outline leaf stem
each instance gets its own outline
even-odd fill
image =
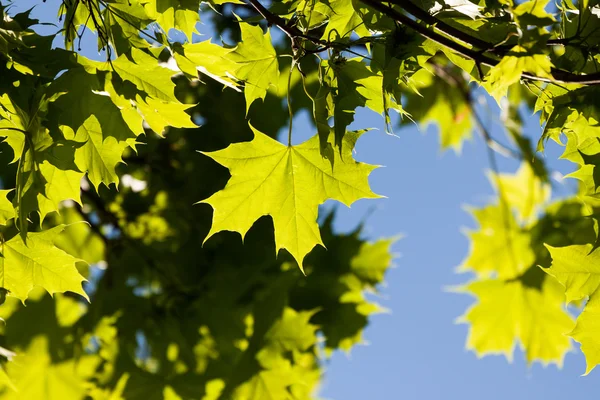
[[[293,145],[291,144],[293,125],[293,112],[291,102],[291,85],[292,75],[294,71],[296,64],[296,60],[292,59],[291,65],[288,77],[287,86],[287,97],[286,97],[289,116],[288,135],[288,146]]]

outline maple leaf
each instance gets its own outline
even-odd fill
[[[8,375],[14,378],[16,390],[3,393],[3,399],[36,399],[43,400],[66,399],[81,399],[86,395],[86,378],[91,377],[101,360],[97,355],[83,355],[80,360],[68,359],[66,361],[54,362],[51,356],[49,340],[44,336],[37,336],[31,342],[28,347],[23,353],[19,353],[15,361],[8,364]]]
[[[9,220],[15,217],[15,211],[13,207],[12,202],[8,200],[7,195],[13,190],[0,190],[0,225],[4,225]]]
[[[60,203],[65,200],[73,200],[80,204],[80,183],[84,174],[78,170],[74,162],[74,155],[75,149],[69,144],[62,142],[56,142],[56,144],[42,151],[36,151],[32,148],[28,148],[21,161],[22,184],[19,188],[21,192],[17,209],[22,232],[25,232],[27,228],[24,224],[30,212],[37,211],[42,222],[50,212],[58,211]]]
[[[60,225],[49,230],[35,233],[28,233],[26,242],[18,235],[1,244],[0,249],[0,286],[8,290],[11,295],[23,301],[27,299],[29,292],[36,286],[41,286],[51,294],[69,291],[79,294],[89,300],[87,295],[82,288],[81,282],[86,280],[79,274],[75,265],[79,260],[56,247],[53,242],[57,235],[65,229],[65,225]]]
[[[265,335],[265,340],[272,342],[271,345],[276,347],[285,351],[296,351],[294,350],[306,351],[310,346],[314,345],[317,339],[316,334],[317,326],[310,324],[310,319],[317,311],[306,311],[298,312],[289,307],[284,309],[283,315],[276,323],[272,325],[269,331]]]
[[[361,14],[355,8],[353,0],[334,0],[329,3],[318,2],[315,8],[324,14],[329,16],[329,21],[322,36],[323,40],[333,40],[342,37],[350,36],[354,32],[360,37],[369,35],[369,32],[362,20]]]
[[[96,188],[102,183],[109,185],[111,183],[118,183],[119,180],[115,170],[116,165],[122,161],[121,156],[128,143],[122,141],[118,141],[113,137],[104,138],[102,128],[97,118],[92,114],[79,128],[77,132],[73,132],[68,126],[63,126],[63,132],[68,140],[83,143],[80,147],[75,150],[75,163],[81,171],[87,171],[89,179]]]
[[[568,334],[581,344],[581,348],[586,357],[586,375],[590,373],[596,365],[600,364],[600,290],[600,254],[596,251],[592,252],[593,245],[574,245],[563,247],[554,247],[546,245],[552,256],[552,267],[544,270],[564,286],[567,302],[576,301],[589,297],[587,304],[577,320],[576,327]]]
[[[294,382],[290,377],[289,371],[265,370],[258,373],[245,383],[238,388],[233,396],[233,400],[289,400],[294,399],[287,388]]]
[[[0,136],[5,138],[5,140],[13,150],[14,155],[12,161],[16,161],[21,155],[25,142],[25,133],[29,123],[29,119],[27,115],[22,109],[17,106],[7,94],[3,94],[0,98],[0,127]]]
[[[271,42],[270,32],[263,34],[262,28],[245,23],[240,23],[242,39],[234,51],[224,54],[224,58],[237,64],[234,74],[238,79],[246,82],[244,91],[247,111],[254,100],[259,99],[264,99],[270,86],[277,83],[279,76],[279,66],[276,53]]]
[[[207,153],[203,153],[229,169],[232,176],[224,189],[200,203],[210,204],[214,210],[212,226],[205,241],[217,232],[226,230],[239,232],[243,238],[255,221],[264,215],[270,215],[274,221],[276,250],[287,249],[296,260],[301,269],[304,257],[316,245],[323,245],[317,222],[318,205],[329,199],[335,199],[349,206],[358,199],[382,197],[370,191],[368,176],[377,166],[356,162],[352,157],[352,150],[362,132],[348,132],[345,136],[341,155],[335,153],[333,161],[321,157],[318,134],[298,146],[286,146],[253,128],[255,136],[252,141],[233,144],[223,150]]]
[[[563,335],[573,328],[573,319],[564,309],[564,296],[559,285],[554,280],[544,279],[540,288],[527,285],[521,280],[503,281],[496,278],[473,282],[459,290],[473,295],[479,300],[457,322],[470,324],[469,334],[467,340],[467,349],[475,351],[479,355],[502,353],[508,360],[512,360],[515,342],[520,343],[524,350],[528,362],[540,361],[544,364],[555,363],[561,367],[565,355],[571,348],[569,338]]]
[[[191,44],[184,44],[180,52],[175,52],[174,57],[181,71],[195,78],[198,71],[239,92],[233,73],[237,67],[236,62],[227,59],[226,55],[235,50],[227,49],[211,42],[210,40],[200,42]]]
[[[532,25],[536,25],[541,27],[550,25],[556,21],[553,15],[545,11],[549,1],[546,1],[529,0],[519,4],[518,6],[513,9],[516,19],[515,17],[516,22],[523,26]]]
[[[401,108],[393,103],[389,95],[382,92],[383,76],[379,73],[374,72],[362,62],[362,58],[352,58],[342,63],[328,60],[321,63],[323,82],[320,92],[314,99],[314,112],[316,122],[323,141],[322,145],[326,144],[330,129],[328,123],[329,117],[334,116],[334,130],[336,138],[335,142],[336,146],[340,146],[347,128],[354,120],[355,110],[359,107],[367,107],[379,114],[385,113],[388,107],[401,113]]]
[[[108,71],[113,70],[123,79],[131,82],[141,91],[151,97],[168,102],[179,103],[174,93],[175,85],[170,78],[177,72],[158,65],[156,59],[152,57],[140,50],[133,48],[130,56],[123,55],[109,64],[101,64],[101,68]]]
[[[520,219],[526,221],[533,216],[540,206],[549,200],[550,196],[550,184],[541,181],[529,163],[523,162],[516,174],[498,174],[492,173],[490,179],[495,183],[506,202],[516,210]]]
[[[199,16],[200,0],[140,0],[140,3],[143,4],[149,17],[153,19],[168,33],[172,29],[177,29],[183,32],[190,42],[192,40],[192,36],[196,31],[196,25],[200,20]]]
[[[431,124],[438,124],[441,149],[452,147],[456,153],[460,153],[464,141],[472,139],[473,117],[471,106],[465,98],[464,92],[467,88],[454,86],[441,79],[426,69],[421,69],[411,77],[411,82],[414,87],[414,93],[409,92],[405,95],[408,101],[407,110],[416,118],[420,120],[421,124],[425,127]]]
[[[552,63],[547,55],[532,53],[529,50],[521,46],[517,45],[495,66],[491,68],[485,78],[483,85],[491,96],[500,104],[501,99],[506,96],[509,86],[519,81],[523,72],[533,73],[542,77],[552,77],[551,73]]]
[[[488,276],[493,273],[497,273],[498,277],[507,279],[517,277],[535,262],[535,255],[531,247],[531,235],[520,227],[511,213],[506,211],[504,206],[494,205],[479,209],[472,210],[473,215],[480,225],[480,230],[468,232],[471,242],[471,249],[469,255],[458,269],[458,272],[472,271],[481,276]]]
[[[358,254],[351,260],[350,264],[352,272],[358,276],[362,280],[374,286],[384,280],[384,275],[392,263],[394,257],[390,250],[391,245],[397,241],[400,237],[382,239],[372,243],[366,242],[360,246]]]

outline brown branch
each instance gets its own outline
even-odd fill
[[[494,48],[494,44],[478,38],[473,37],[467,33],[460,30],[440,20],[419,7],[408,0],[387,0],[387,2],[398,6],[418,19],[426,23],[426,24],[434,26],[441,31],[454,38],[479,49],[488,51]]]
[[[309,36],[300,31],[296,26],[288,24],[288,23],[284,18],[272,13],[257,0],[247,0],[250,5],[270,24],[276,26],[284,32],[292,41],[294,43],[297,38],[303,38],[308,40],[315,44],[323,46],[328,46],[329,44],[327,41]]]
[[[448,24],[429,13],[413,3],[409,0],[386,0],[387,3],[395,4],[425,23],[432,26],[460,41],[484,51],[488,51],[501,55],[509,51],[512,45],[498,45],[470,35],[467,33]],[[550,46],[555,45],[565,45],[571,42],[573,38],[567,38],[563,39],[549,39],[546,44]]]
[[[416,6],[408,0],[391,0],[397,5],[417,18],[425,17],[433,29],[428,28],[395,9],[381,3],[377,0],[359,0],[365,4],[414,30],[421,35],[460,54],[475,61],[478,67],[481,65],[494,66],[498,64],[499,60],[488,57],[483,53],[492,51],[495,46],[488,46],[489,43],[473,37],[448,25]],[[600,73],[581,75],[554,68],[551,71],[553,79],[538,76],[527,73],[522,73],[522,79],[552,83],[575,83],[585,85],[595,85],[600,84]],[[482,50],[478,51],[467,47],[457,42],[461,41]],[[413,14],[412,9],[417,15]]]
[[[486,52],[504,53],[507,49],[502,47],[474,37],[465,32],[451,26],[418,7],[409,0],[389,0],[394,4],[398,6],[420,20],[432,26],[430,28],[389,6],[385,5],[378,0],[360,0],[360,1],[398,22],[412,29],[421,35],[445,47],[474,61],[481,75],[481,64],[492,67],[498,65],[499,59],[486,56]],[[270,24],[278,27],[291,39],[293,47],[297,45],[296,39],[302,38],[321,46],[325,49],[335,47],[351,45],[330,42],[304,34],[295,26],[290,24],[283,18],[272,13],[257,0],[247,0],[250,5]],[[552,78],[541,77],[526,72],[522,73],[522,79],[541,82],[566,84],[573,83],[584,85],[595,85],[600,84],[600,73],[586,74],[576,74],[568,71],[552,68]],[[572,39],[559,39],[547,42],[554,45],[567,43]],[[471,48],[459,43],[459,41],[468,44]]]

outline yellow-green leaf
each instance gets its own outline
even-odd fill
[[[8,375],[14,379],[16,391],[6,392],[2,398],[8,400],[22,400],[26,399],[47,400],[60,400],[64,399],[75,400],[83,399],[87,391],[87,384],[86,379],[92,376],[100,360],[98,356],[86,355],[77,360],[71,359],[61,362],[53,361],[47,336],[36,336],[25,352],[17,355],[16,359],[8,364]]]
[[[9,220],[15,217],[15,211],[11,201],[8,200],[7,195],[13,190],[0,190],[0,225],[4,225]]]
[[[565,288],[566,298],[567,302],[580,300],[595,293],[600,286],[600,253],[596,251],[590,254],[593,247],[590,243],[586,245],[574,245],[563,247],[554,247],[546,245],[552,256],[552,266],[546,272],[557,279]]]
[[[512,84],[519,82],[522,73],[527,72],[545,78],[552,78],[551,72],[552,64],[548,56],[541,54],[532,54],[524,47],[517,45],[510,50],[510,51],[496,66],[492,67],[484,79],[483,86],[491,96],[493,96],[499,104],[501,99],[507,95],[508,89]]]
[[[236,82],[233,75],[237,67],[235,62],[227,59],[226,55],[232,52],[232,49],[228,49],[213,43],[209,40],[196,43],[183,45],[183,54],[175,53],[174,57],[180,69],[187,74],[194,77],[200,72],[216,80],[224,85],[239,91],[237,88]]]
[[[472,271],[481,276],[488,276],[495,273],[499,278],[509,279],[517,277],[533,264],[535,255],[531,247],[531,238],[529,233],[521,229],[510,212],[500,205],[495,205],[471,211],[480,225],[480,229],[476,231],[467,232],[471,240],[471,247],[469,255],[459,268],[458,272]]]
[[[279,71],[279,66],[276,53],[271,42],[270,32],[263,34],[262,28],[245,23],[240,23],[242,39],[234,51],[224,54],[225,58],[237,64],[235,74],[238,79],[245,82],[245,87],[244,91],[246,100],[247,111],[255,99],[264,99],[270,86],[278,83]]]
[[[143,3],[149,17],[156,20],[159,25],[168,33],[172,29],[176,29],[182,31],[191,42],[192,34],[196,32],[196,24],[200,21],[199,14],[199,10],[200,0],[139,0]]]
[[[518,171],[514,174],[492,174],[491,178],[498,190],[510,207],[515,209],[520,219],[526,221],[534,215],[543,204],[549,200],[550,196],[550,187],[549,183],[542,182],[540,178],[536,176],[530,164],[523,161]]]
[[[75,263],[79,260],[66,253],[55,246],[53,242],[56,236],[65,229],[64,224],[48,230],[35,233],[28,233],[26,243],[19,234],[9,240],[0,244],[0,286],[8,290],[11,295],[23,301],[27,299],[29,292],[36,286],[41,286],[51,294],[56,293],[62,293],[68,291],[79,294],[87,299],[87,295],[82,288],[82,282],[86,280],[78,273]]]
[[[600,293],[598,289],[600,285],[600,253],[596,251],[591,253],[593,246],[589,245],[574,245],[563,247],[554,247],[546,245],[552,256],[552,266],[546,272],[557,279],[565,288],[567,302],[579,300],[590,297],[583,311],[577,319],[577,324],[569,335],[581,344],[581,348],[586,358],[587,365],[585,374],[589,374],[594,367],[600,363]]]
[[[581,349],[585,356],[586,360],[586,368],[585,375],[589,374],[600,362],[600,295],[597,293],[591,296],[586,304],[584,309],[577,319],[576,327],[568,334],[581,344]]]
[[[366,242],[361,245],[358,254],[352,258],[350,265],[352,272],[360,278],[370,284],[374,285],[383,281],[386,272],[392,263],[393,255],[390,251],[390,246],[398,239],[394,238],[384,239],[371,243]]]
[[[369,173],[378,167],[354,161],[352,151],[361,133],[350,132],[345,135],[341,155],[336,152],[332,161],[321,157],[318,135],[297,146],[286,146],[254,129],[255,138],[250,142],[236,143],[223,150],[205,154],[229,169],[232,176],[224,189],[203,202],[211,205],[214,210],[212,226],[207,238],[220,231],[226,230],[239,232],[243,238],[255,221],[263,215],[271,215],[274,224],[276,249],[286,248],[296,260],[301,268],[304,257],[315,245],[323,245],[317,222],[318,205],[329,199],[335,199],[349,206],[358,199],[380,197],[371,191],[368,182]]]
[[[554,363],[561,367],[565,355],[571,347],[570,340],[566,335],[573,327],[573,319],[564,309],[564,296],[560,287],[554,280],[544,279],[541,288],[526,286],[521,280],[505,281],[494,279],[476,281],[466,286],[463,290],[477,298],[478,302],[473,306],[457,322],[470,324],[466,347],[481,356],[489,354],[504,354],[508,360],[512,360],[515,344],[519,343],[524,350],[528,363],[539,361],[544,364]]]
[[[128,145],[125,141],[119,141],[114,137],[110,136],[106,137],[103,133],[102,128],[97,118],[92,114],[79,128],[75,134],[67,125],[62,128],[66,139],[82,143],[81,147],[75,149],[75,162],[81,171],[87,171],[89,179],[97,189],[101,182],[108,186],[112,183],[118,184],[119,179],[115,170],[116,165],[122,161],[121,157],[124,150]]]

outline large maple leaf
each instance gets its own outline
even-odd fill
[[[317,221],[318,206],[328,199],[335,199],[349,206],[358,199],[382,197],[371,191],[367,177],[377,166],[356,162],[352,156],[352,150],[362,132],[349,132],[345,135],[341,154],[332,151],[333,160],[321,157],[318,134],[298,146],[287,146],[254,129],[255,136],[252,141],[233,144],[225,149],[205,154],[229,169],[232,176],[224,189],[201,202],[211,205],[214,210],[212,227],[205,240],[218,232],[226,230],[239,232],[243,238],[254,222],[262,216],[269,215],[273,218],[277,251],[286,248],[296,260],[301,268],[304,257],[317,245],[323,245]]]

